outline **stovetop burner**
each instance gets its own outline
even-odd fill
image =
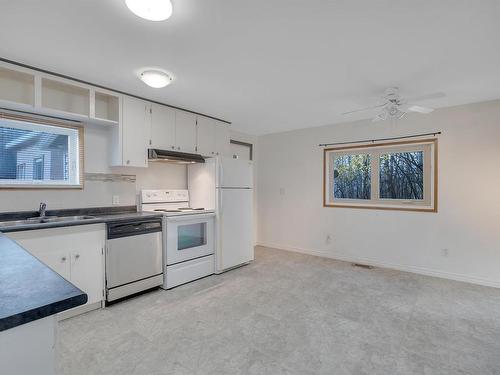
[[[159,212],[175,212],[192,211],[202,211],[206,209],[204,208],[196,208],[182,207],[184,208],[172,209],[154,209],[154,211]]]

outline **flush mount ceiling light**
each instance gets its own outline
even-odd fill
[[[173,80],[172,76],[167,73],[160,70],[146,70],[140,73],[140,79],[146,84],[151,87],[156,88],[162,88],[170,84]]]
[[[170,0],[125,0],[127,7],[136,15],[142,18],[152,21],[163,21],[168,19],[172,14],[173,9],[172,4]]]

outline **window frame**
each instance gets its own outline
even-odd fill
[[[432,212],[436,213],[438,209],[438,138],[430,138],[410,141],[386,142],[375,143],[362,145],[343,146],[327,148],[323,149],[323,207],[332,207],[353,208],[386,210]],[[424,149],[424,160],[427,160],[427,166],[424,161],[424,197],[421,204],[418,200],[405,200],[385,198],[379,198],[380,190],[380,169],[379,164],[381,155],[388,153],[394,153],[418,151],[420,149]],[[337,155],[370,154],[371,166],[371,196],[369,200],[361,199],[354,199],[338,198],[330,200],[330,171],[332,167],[330,163],[330,156],[332,153]]]
[[[57,180],[54,184],[47,181],[35,182],[38,180],[30,180],[29,183],[15,182],[11,182],[14,180],[10,180],[6,183],[0,182],[0,190],[32,190],[47,189],[62,190],[66,189],[73,190],[77,189],[82,190],[84,187],[84,130],[83,125],[79,122],[74,123],[69,121],[22,115],[0,112],[0,119],[27,123],[25,126],[21,125],[15,128],[29,128],[30,124],[36,125],[49,126],[60,129],[61,133],[66,129],[77,130],[77,144],[73,147],[76,154],[74,157],[76,171],[75,175],[78,179],[77,183],[60,184]]]

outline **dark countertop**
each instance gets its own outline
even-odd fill
[[[0,332],[36,320],[85,304],[87,300],[86,294],[45,265],[15,242],[0,234]]]
[[[56,210],[47,211],[46,216],[93,216],[96,218],[90,219],[75,220],[58,222],[38,223],[29,223],[20,225],[4,226],[0,226],[0,232],[6,233],[10,232],[50,228],[63,227],[120,221],[138,218],[144,218],[161,217],[163,213],[147,212],[137,212],[136,206],[127,206],[123,207],[107,207],[85,208],[78,209]],[[0,223],[3,221],[24,219],[30,217],[36,217],[39,213],[35,211],[25,211],[23,212],[0,213]]]

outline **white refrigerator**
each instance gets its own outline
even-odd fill
[[[253,234],[253,161],[229,158],[208,158],[204,164],[193,164],[188,166],[188,187],[190,194],[190,206],[195,207],[203,207],[216,210],[216,250],[215,255],[216,273],[220,273],[238,266],[246,264],[254,259]]]

